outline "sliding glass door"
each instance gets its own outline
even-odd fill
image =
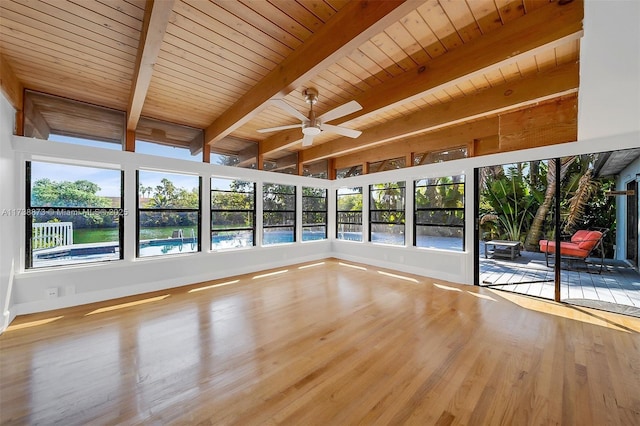
[[[483,286],[553,300],[640,316],[640,276],[637,269],[638,227],[638,201],[636,191],[640,174],[640,149],[588,154],[484,167],[476,170],[476,284]]]
[[[556,201],[555,164],[553,160],[545,160],[497,165],[478,169],[477,214],[478,248],[479,285],[550,299],[555,299],[555,273],[552,265],[548,266],[549,259],[541,250],[541,243],[544,249],[553,249],[553,242],[549,247],[548,236],[553,233]]]

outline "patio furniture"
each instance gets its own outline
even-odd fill
[[[604,229],[602,230],[578,230],[571,236],[570,241],[560,241],[560,252],[561,258],[569,262],[574,261],[580,261],[584,262],[588,273],[589,269],[587,259],[599,248],[601,256],[600,267],[597,274],[601,274],[604,263],[604,252],[602,242],[608,230]],[[539,245],[540,251],[544,253],[547,267],[549,267],[549,259],[555,257],[556,249],[556,243],[552,240],[540,240]]]
[[[501,257],[508,258],[514,260],[516,255],[520,256],[520,242],[516,241],[500,240],[492,240],[490,241],[485,241],[484,246],[485,258],[488,258],[488,255],[492,255],[492,257]]]

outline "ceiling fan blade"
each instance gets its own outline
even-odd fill
[[[306,121],[309,119],[296,109],[281,99],[274,99],[270,101],[274,105],[302,121]]]
[[[362,133],[362,131],[347,128],[333,125],[325,124],[320,125],[321,130],[335,133],[352,138],[358,138]]]
[[[313,139],[314,139],[314,135],[305,134],[302,141],[302,146],[308,146],[312,145]]]
[[[325,113],[318,118],[321,122],[330,121],[336,119],[360,110],[363,108],[357,101],[353,100],[352,101],[337,107]]]
[[[258,133],[264,133],[277,131],[289,129],[300,128],[304,125],[301,122],[300,124],[286,125],[260,129],[257,130]]]

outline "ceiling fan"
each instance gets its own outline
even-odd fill
[[[302,93],[306,102],[310,105],[310,109],[308,118],[296,109],[281,99],[275,99],[270,102],[276,106],[298,119],[301,120],[301,124],[286,125],[256,130],[260,133],[264,133],[296,128],[302,128],[303,138],[302,146],[308,146],[312,144],[314,137],[324,131],[335,133],[352,138],[357,138],[363,132],[343,127],[327,124],[324,123],[347,115],[362,109],[362,107],[357,101],[351,101],[335,108],[317,117],[313,108],[318,99],[318,91],[313,88],[306,88]]]

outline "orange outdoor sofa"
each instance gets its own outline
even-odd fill
[[[602,245],[602,241],[606,232],[595,230],[577,230],[571,237],[570,241],[560,241],[560,251],[561,259],[582,261],[588,266],[586,260],[594,253],[596,249],[600,249],[601,259],[599,274],[602,270],[604,262],[604,251]],[[547,267],[549,267],[549,259],[555,257],[556,243],[552,240],[540,240],[539,245],[541,252],[545,253],[545,259]]]

